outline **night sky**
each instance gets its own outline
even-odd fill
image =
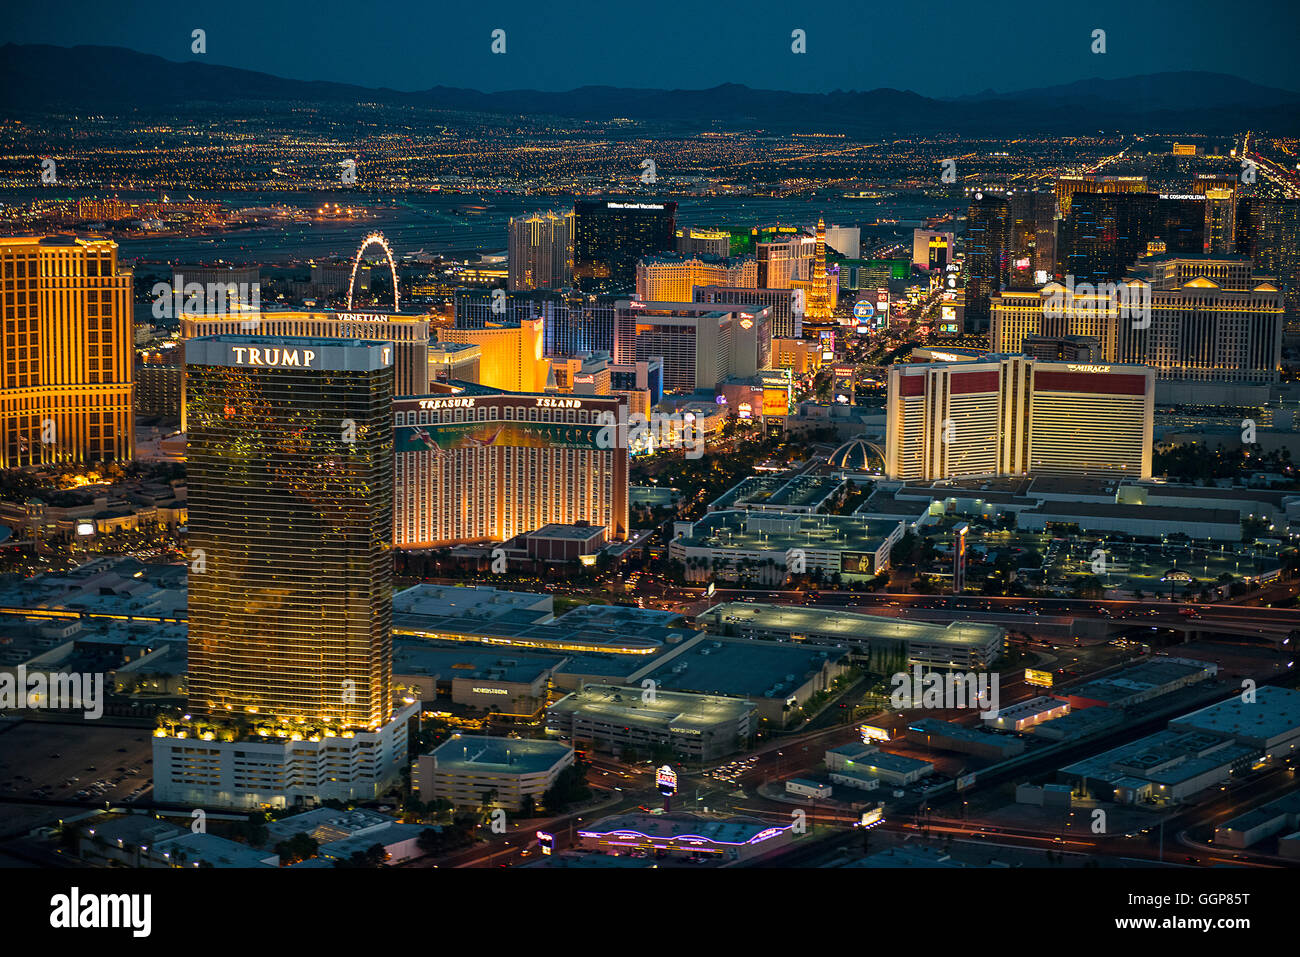
[[[1113,78],[1176,70],[1204,70],[1233,74],[1264,85],[1300,90],[1296,0],[1255,0],[1243,4],[1214,0],[1037,0],[876,0],[807,4],[776,0],[589,0],[581,3],[505,0],[487,2],[323,0],[297,4],[252,0],[176,4],[173,0],[68,0],[55,6],[31,2],[13,6],[0,23],[0,42],[120,45],[175,60],[191,59],[191,30],[207,30],[207,62],[305,80],[328,80],[416,91],[440,84],[491,91],[522,88],[564,90],[589,84],[659,88],[704,88],[730,81],[758,88],[804,91],[890,87],[936,96],[1033,88],[1093,77]],[[491,30],[506,29],[507,54],[490,54]],[[791,30],[807,31],[807,55],[791,54]],[[1094,28],[1107,31],[1107,53],[1099,56],[1090,51]]]

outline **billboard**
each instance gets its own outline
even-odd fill
[[[394,429],[394,447],[396,453],[433,451],[439,453],[455,449],[470,449],[503,446],[509,447],[599,449],[597,439],[602,427],[594,424],[581,425],[568,423],[505,421],[452,422],[415,426],[399,426]]]
[[[889,313],[891,302],[889,288],[878,288],[876,292],[876,306],[875,310],[876,314],[875,325],[876,329],[886,329],[889,325]]]
[[[888,742],[890,739],[890,732],[886,729],[870,725],[863,725],[860,729],[861,737],[864,744],[870,744],[876,742]]]
[[[1026,668],[1024,675],[1025,683],[1031,685],[1039,687],[1049,688],[1053,686],[1053,674],[1048,671],[1043,671]]]
[[[657,770],[656,775],[656,784],[660,793],[666,797],[676,793],[678,782],[678,777],[676,772],[671,769],[668,765],[664,765]]]
[[[851,365],[835,365],[832,370],[832,397],[835,402],[842,404],[852,403],[854,399],[854,379],[855,367]]]
[[[858,552],[841,552],[841,574],[875,575],[874,567],[875,557],[874,553]]]
[[[823,360],[831,360],[834,356],[834,330],[824,330],[819,333],[819,339],[821,347]]]
[[[762,412],[763,416],[787,416],[789,412],[789,387],[765,387],[763,391]]]

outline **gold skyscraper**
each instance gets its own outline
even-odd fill
[[[0,468],[61,463],[84,465],[130,461],[133,456],[133,395],[132,272],[117,267],[117,244],[109,240],[51,236],[0,239],[0,310],[3,314],[4,349],[0,377]]]

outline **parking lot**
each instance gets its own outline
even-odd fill
[[[150,730],[143,728],[106,727],[93,721],[63,724],[30,720],[0,725],[0,797],[79,802],[130,801],[144,796],[152,786],[152,746]]]

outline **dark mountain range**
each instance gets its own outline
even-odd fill
[[[121,48],[92,46],[65,47],[7,44],[0,48],[0,109],[6,117],[69,111],[120,114],[135,111],[166,114],[194,110],[269,110],[290,102],[324,105],[362,103],[445,111],[605,120],[618,117],[691,127],[844,131],[867,134],[952,132],[966,134],[1081,133],[1102,130],[1226,133],[1247,128],[1282,133],[1300,132],[1300,94],[1261,86],[1232,76],[1205,72],[1166,73],[1112,80],[1092,79],[1048,88],[940,99],[894,89],[816,94],[759,90],[731,83],[705,90],[661,90],[590,86],[563,92],[517,90],[492,93],[440,86],[417,92],[285,79],[264,73],[194,62],[179,63]]]

